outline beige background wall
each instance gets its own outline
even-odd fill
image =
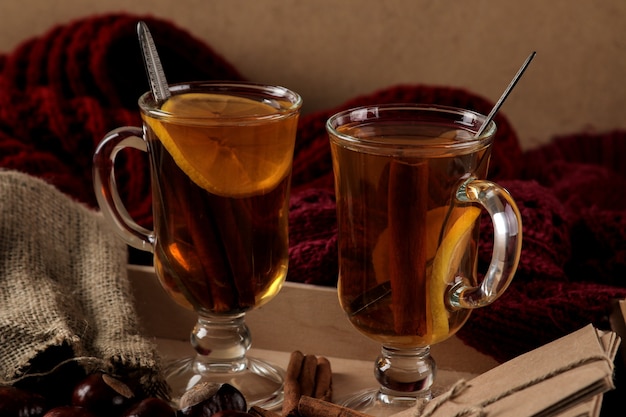
[[[305,101],[305,112],[336,105],[353,96],[398,83],[423,83],[464,87],[495,101],[528,54],[536,49],[537,57],[502,109],[511,120],[527,149],[543,143],[556,134],[566,134],[588,130],[604,131],[626,126],[626,0],[290,0],[0,0],[0,52],[8,52],[27,37],[43,33],[56,24],[96,13],[123,11],[167,17],[207,42],[234,64],[245,76],[256,81],[283,84],[301,93]]]

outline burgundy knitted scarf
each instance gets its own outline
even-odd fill
[[[501,111],[496,119],[499,128],[494,146],[490,176],[508,189],[519,204],[524,224],[524,241],[520,267],[513,283],[502,297],[490,307],[476,310],[458,337],[485,354],[504,361],[590,323],[607,329],[611,299],[626,297],[626,166],[619,161],[626,155],[626,132],[583,133],[557,137],[549,144],[523,153],[516,132]],[[90,17],[64,24],[26,41],[11,52],[0,56],[0,168],[19,170],[44,179],[71,197],[96,209],[91,176],[91,160],[95,147],[107,130],[124,125],[140,125],[136,100],[148,87],[134,29],[138,20],[146,20],[156,41],[169,81],[244,79],[239,72],[208,45],[170,22],[147,16],[113,14]],[[290,221],[290,281],[329,286],[335,286],[338,274],[335,205],[329,144],[324,127],[327,117],[339,110],[359,105],[397,102],[432,103],[462,107],[487,113],[494,103],[461,88],[415,84],[394,86],[354,98],[339,106],[301,117],[294,160]],[[144,154],[127,154],[118,170],[121,193],[133,217],[146,226],[151,223],[149,180]],[[487,218],[483,221],[479,259],[483,271],[491,253],[491,226]]]

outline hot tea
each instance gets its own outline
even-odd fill
[[[197,313],[198,319],[190,334],[190,343],[196,355],[169,362],[164,371],[174,399],[198,384],[228,382],[243,393],[249,406],[275,407],[282,401],[283,371],[275,365],[247,355],[251,342],[251,334],[245,322],[246,312],[267,303],[279,292],[286,277],[288,264],[288,217],[290,180],[296,133],[302,100],[298,94],[283,87],[242,82],[200,82],[169,84],[167,94],[144,93],[139,99],[143,127],[126,126],[112,130],[102,139],[94,154],[94,187],[99,206],[120,236],[132,247],[153,253],[155,270],[161,284],[173,300]],[[117,155],[128,148],[144,151],[150,160],[153,230],[140,226],[129,214],[118,192],[115,168]]]
[[[271,119],[281,112],[281,107],[241,97],[200,93],[183,93],[172,97],[160,107],[166,117],[159,117],[159,113],[142,114],[147,127],[146,137],[150,148],[152,174],[167,173],[167,181],[152,180],[158,187],[153,187],[154,227],[158,241],[155,247],[155,266],[163,286],[178,303],[201,313],[222,314],[238,314],[263,304],[278,292],[286,276],[288,259],[288,204],[289,178],[293,149],[292,133],[297,122],[297,117]],[[229,126],[224,120],[234,120]]]
[[[340,301],[353,325],[366,335],[388,347],[407,347],[426,346],[443,340],[454,334],[464,323],[472,310],[452,308],[447,304],[447,292],[456,285],[475,286],[479,209],[476,205],[456,201],[454,197],[461,181],[471,172],[482,179],[486,176],[490,148],[484,144],[468,146],[469,132],[425,124],[399,127],[396,122],[372,124],[346,124],[337,128],[337,134],[365,138],[369,144],[380,143],[382,147],[352,147],[348,144],[331,141],[335,168],[340,240],[340,264],[339,293]],[[394,144],[393,150],[383,144]]]

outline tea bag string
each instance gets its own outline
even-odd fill
[[[612,373],[614,368],[613,362],[605,355],[593,355],[579,360],[559,368],[557,368],[543,375],[526,382],[485,400],[479,404],[474,406],[469,406],[456,413],[453,417],[468,417],[470,416],[485,417],[487,413],[484,408],[502,399],[554,377],[574,369],[592,362],[601,361],[606,362]],[[413,417],[432,417],[437,409],[449,401],[452,401],[468,388],[472,386],[465,380],[461,379],[454,384],[450,389],[434,399],[430,401],[421,401],[416,407],[416,411]],[[432,405],[429,409],[425,411],[426,405]]]

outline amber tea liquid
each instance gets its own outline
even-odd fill
[[[205,314],[238,314],[265,303],[277,294],[286,276],[288,260],[288,199],[293,141],[281,137],[291,133],[298,118],[284,118],[275,122],[245,123],[245,115],[271,114],[279,111],[268,105],[244,99],[230,103],[221,103],[217,96],[207,99],[207,103],[197,103],[207,98],[195,96],[194,108],[216,108],[216,117],[236,114],[242,120],[226,127],[204,121],[195,125],[187,119],[182,123],[175,118],[147,120],[147,136],[152,159],[154,228],[158,241],[155,246],[155,267],[162,285],[179,304]],[[182,103],[188,99],[177,97]]]
[[[358,330],[386,346],[399,348],[425,346],[444,340],[456,332],[468,318],[470,309],[452,309],[446,304],[446,293],[458,280],[465,280],[466,284],[475,285],[479,209],[455,202],[454,195],[462,179],[473,173],[479,178],[485,178],[490,153],[486,145],[479,143],[480,149],[470,148],[462,144],[471,134],[463,130],[452,130],[447,126],[415,124],[376,121],[370,124],[356,122],[337,127],[338,134],[367,139],[360,143],[338,140],[331,135],[331,146],[335,171],[338,213],[340,273],[338,287],[340,301],[351,322]]]

